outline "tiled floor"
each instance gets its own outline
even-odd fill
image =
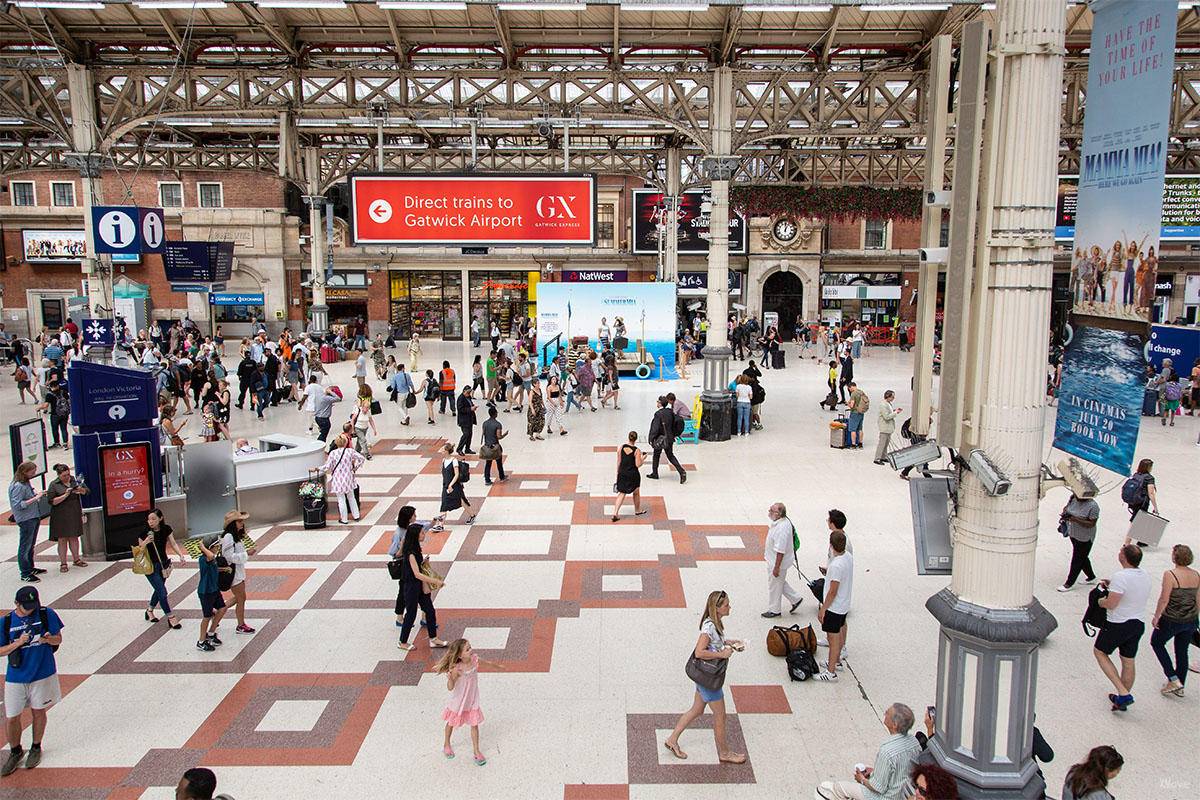
[[[412,796],[586,800],[803,797],[823,778],[848,778],[854,762],[870,762],[885,732],[878,718],[893,700],[921,709],[934,697],[937,626],[922,605],[946,580],[916,577],[906,483],[871,462],[871,453],[828,449],[822,368],[789,355],[789,370],[765,374],[764,433],[722,444],[682,445],[676,451],[690,473],[686,486],[664,465],[662,480],[643,482],[645,515],[610,523],[615,448],[631,429],[646,435],[655,395],[670,389],[689,404],[698,386],[622,381],[622,410],[570,414],[570,435],[530,443],[521,416],[499,415],[515,432],[505,442],[511,480],[486,487],[477,469],[467,489],[479,519],[431,536],[426,548],[448,581],[436,600],[442,637],[468,637],[486,660],[480,680],[486,768],[471,764],[466,733],[455,735],[460,757],[448,762],[440,752],[444,679],[429,672],[436,654],[420,632],[410,653],[398,651],[392,612],[396,589],[384,566],[396,508],[409,501],[425,516],[437,509],[436,445],[459,434],[450,417],[402,428],[396,408],[386,402],[377,456],[365,467],[360,489],[370,508],[361,523],[308,532],[296,524],[254,528],[258,549],[249,567],[251,637],[235,635],[226,622],[220,651],[205,655],[191,645],[199,613],[194,566],[177,569],[167,584],[186,626],[181,632],[143,623],[146,582],[119,562],[59,573],[45,542],[38,559],[51,570],[39,589],[68,625],[58,658],[65,698],[50,714],[43,766],[0,781],[0,796],[16,800],[165,799],[186,767],[208,764],[238,800],[297,797],[356,800],[396,795],[400,771]],[[1053,492],[1043,503],[1036,593],[1061,624],[1040,652],[1038,724],[1058,755],[1044,770],[1055,797],[1066,769],[1093,745],[1112,742],[1127,761],[1113,788],[1119,797],[1200,798],[1195,699],[1161,698],[1159,669],[1145,641],[1139,657],[1138,704],[1119,718],[1108,712],[1107,687],[1077,626],[1085,594],[1057,594],[1069,554],[1053,528],[1064,496]],[[849,670],[838,685],[790,683],[782,662],[765,651],[765,568],[760,557],[769,503],[785,501],[803,539],[801,565],[811,575],[824,556],[824,511],[835,506],[848,513],[858,567]],[[749,642],[729,668],[730,741],[750,756],[745,766],[718,764],[707,715],[680,739],[691,759],[677,762],[660,744],[693,694],[682,665],[695,638],[704,597],[716,587],[732,593],[730,633]],[[1175,429],[1144,425],[1138,456],[1155,457],[1161,509],[1171,519],[1194,517],[1198,421],[1184,417]],[[874,351],[855,371],[874,401],[893,387],[906,407],[910,357]],[[1108,480],[1094,561],[1101,573],[1111,572],[1125,525],[1115,479]],[[17,587],[15,527],[0,525],[0,598],[6,602]],[[300,417],[281,408],[260,423],[247,415],[234,418],[234,435],[300,428]],[[6,421],[24,419],[10,381],[0,386],[0,411]],[[431,343],[425,359],[466,362],[463,346]],[[1168,561],[1167,548],[1155,548],[1144,564],[1156,579]],[[1167,537],[1197,545],[1195,531],[1178,524]],[[815,621],[809,599],[784,623]],[[348,364],[333,373],[349,389]],[[10,464],[4,439],[0,464]]]

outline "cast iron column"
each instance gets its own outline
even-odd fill
[[[713,70],[713,88],[711,100],[711,152],[705,163],[705,169],[711,181],[711,210],[709,222],[709,241],[707,291],[708,332],[703,354],[704,375],[700,437],[706,441],[727,441],[730,437],[732,422],[732,403],[728,387],[728,359],[731,353],[728,344],[727,326],[728,308],[728,245],[730,180],[735,162],[731,157],[734,110],[733,102],[732,71],[728,66]]]
[[[1065,9],[1063,0],[1000,0],[991,53],[987,117],[983,146],[984,166],[979,192],[978,247],[973,265],[976,293],[972,307],[980,312],[973,322],[988,334],[970,338],[961,452],[980,447],[1013,481],[1006,495],[990,496],[977,476],[961,469],[956,512],[951,518],[954,553],[951,585],[925,604],[941,624],[938,660],[937,733],[929,749],[935,759],[957,777],[963,798],[1041,798],[1044,786],[1031,755],[1039,645],[1058,624],[1033,596],[1045,399],[1045,376],[1051,297]]]
[[[326,283],[325,270],[326,252],[322,215],[325,199],[321,193],[320,164],[320,150],[314,146],[304,149],[304,159],[306,186],[306,201],[309,205],[310,229],[310,282],[312,297],[310,312],[311,318],[318,333],[323,334],[328,330],[328,307],[326,303]]]

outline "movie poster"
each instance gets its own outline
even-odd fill
[[[1089,63],[1087,103],[1081,154],[1071,281],[1074,309],[1078,313],[1111,318],[1148,321],[1153,301],[1162,213],[1178,7],[1176,0],[1098,0],[1091,5],[1094,16]]]
[[[1139,334],[1088,326],[1076,329],[1065,353],[1055,426],[1054,447],[1121,475],[1129,474],[1139,433],[1142,403],[1146,379],[1145,342]]]

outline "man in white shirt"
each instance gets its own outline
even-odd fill
[[[838,676],[836,670],[846,636],[846,620],[851,607],[853,576],[853,555],[847,552],[846,534],[840,530],[833,530],[829,537],[830,548],[834,555],[827,566],[824,598],[817,615],[829,644],[829,657],[826,669],[814,677],[823,681],[836,681]]]
[[[1136,544],[1124,544],[1117,555],[1122,568],[1100,585],[1108,589],[1108,595],[1099,600],[1099,604],[1107,610],[1107,620],[1095,641],[1094,655],[1102,671],[1117,691],[1109,696],[1113,711],[1125,711],[1134,701],[1132,690],[1135,678],[1135,660],[1140,640],[1146,631],[1143,618],[1151,592],[1151,582],[1146,573],[1139,568],[1142,558],[1142,551]],[[1114,650],[1119,652],[1121,667],[1119,672],[1110,657]]]
[[[147,347],[144,352],[141,361],[141,366],[151,369],[157,365],[161,360],[161,355],[157,348],[151,348]]]
[[[781,599],[785,596],[790,604],[790,613],[794,613],[803,600],[803,596],[787,582],[787,572],[795,562],[795,536],[794,527],[788,518],[785,505],[778,502],[768,508],[768,513],[771,523],[766,539],[764,557],[768,567],[768,610],[760,615],[765,618],[776,618],[781,616]]]
[[[308,432],[311,434],[315,426],[314,414],[316,409],[316,405],[317,399],[325,393],[325,387],[321,386],[320,374],[317,374],[306,386],[304,392],[304,397],[299,406],[299,410],[303,413],[307,414],[309,419]]]
[[[367,373],[367,358],[365,352],[360,350],[355,363],[355,370],[354,375],[360,388],[366,383]]]

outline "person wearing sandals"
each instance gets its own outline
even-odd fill
[[[421,548],[421,541],[424,536],[425,526],[417,521],[408,525],[399,553],[402,560],[400,590],[403,597],[403,617],[398,648],[404,651],[413,650],[413,645],[408,642],[419,607],[424,614],[431,648],[445,648],[448,644],[437,637],[437,624],[436,613],[432,600],[432,591],[445,584],[440,578],[422,573],[423,554]]]
[[[454,444],[447,442],[443,447],[444,457],[442,468],[443,485],[439,515],[435,520],[439,522],[444,519],[447,512],[457,510],[465,506],[470,510],[471,504],[465,495],[464,484],[465,480],[469,475],[469,468],[468,463],[454,456]],[[473,512],[470,516],[460,521],[466,524],[473,522],[475,518]]]
[[[710,690],[697,683],[692,706],[679,719],[674,729],[664,742],[664,746],[678,759],[688,759],[687,754],[679,747],[679,739],[682,733],[703,714],[706,706],[710,708],[714,719],[713,728],[718,758],[721,763],[739,764],[746,763],[746,754],[730,751],[726,739],[726,713],[723,689]],[[732,610],[727,592],[717,590],[709,594],[700,626],[700,633],[694,649],[694,656],[700,660],[729,659],[733,653],[744,649],[744,643],[738,640],[724,638],[723,620]]]
[[[73,564],[78,567],[87,567],[87,562],[82,559],[80,553],[80,537],[82,536],[84,520],[80,496],[88,492],[87,488],[79,484],[72,475],[70,466],[63,464],[56,464],[53,468],[58,477],[46,488],[50,504],[49,537],[51,541],[56,541],[60,563],[60,572],[69,572],[69,567],[67,562],[68,548],[73,558]]]
[[[531,441],[544,439],[542,432],[546,424],[546,409],[540,381],[533,379],[530,390],[527,417],[527,433]]]
[[[626,495],[632,495],[635,517],[645,514],[646,510],[641,508],[640,489],[641,476],[640,469],[644,462],[645,453],[636,446],[637,431],[629,431],[627,443],[618,448],[618,465],[615,489],[617,495],[613,510],[612,521],[617,523]]]
[[[138,545],[148,547],[153,571],[145,576],[152,587],[152,595],[148,606],[143,613],[146,622],[155,623],[160,620],[153,614],[157,605],[167,616],[167,623],[173,629],[180,629],[181,625],[176,615],[172,614],[166,587],[166,580],[171,570],[170,549],[178,556],[181,566],[187,559],[186,553],[174,538],[172,527],[165,522],[164,516],[156,507],[147,513],[147,531],[139,538]]]
[[[563,423],[563,417],[566,407],[559,374],[550,374],[546,390],[546,404],[547,419],[546,430],[547,434],[553,433],[556,426],[560,435],[566,435],[567,431]]]
[[[1163,573],[1161,590],[1152,621],[1151,645],[1168,681],[1161,689],[1162,695],[1184,697],[1184,686],[1188,671],[1188,649],[1198,628],[1198,604],[1200,600],[1200,573],[1191,568],[1193,553],[1188,545],[1178,544],[1172,548],[1173,568]],[[1175,660],[1174,665],[1166,648],[1169,642],[1173,644]]]
[[[237,625],[235,630],[236,634],[253,634],[256,630],[247,624],[245,618],[246,586],[246,564],[248,560],[249,551],[244,543],[247,537],[245,525],[245,520],[250,516],[247,512],[232,510],[225,514],[223,532],[219,541],[222,556],[234,569],[234,576],[230,591],[233,597],[233,607],[236,611]]]

